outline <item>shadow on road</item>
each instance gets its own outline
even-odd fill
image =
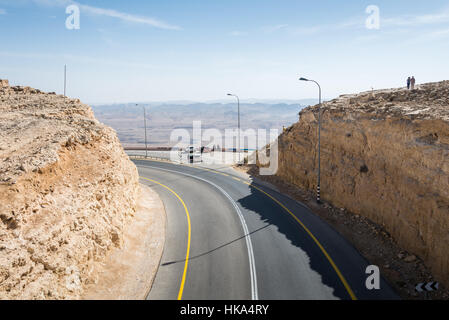
[[[253,182],[250,186],[250,194],[247,196],[238,200],[238,202],[242,207],[258,217],[262,222],[277,228],[277,231],[284,236],[297,249],[293,248],[289,251],[292,255],[292,261],[284,261],[281,263],[290,264],[294,262],[293,255],[297,258],[306,255],[310,269],[314,271],[321,276],[321,280],[323,284],[334,289],[334,295],[342,299],[349,299],[351,298],[345,288],[331,264],[317,244],[299,223],[285,210],[278,204],[263,193],[255,188],[256,187],[265,191],[270,194],[274,194],[274,190],[264,190],[265,188]],[[289,203],[288,208],[294,208],[294,214],[301,220],[301,216],[307,214],[306,208],[298,204],[293,203]],[[298,275],[307,270],[301,270],[298,265]]]
[[[247,235],[242,236],[224,244],[213,249],[198,255],[189,257],[189,260],[193,260],[201,257],[214,252],[218,250],[226,247],[232,244],[241,240],[245,239]],[[162,263],[161,266],[166,266],[174,264],[179,263],[185,262],[186,259],[185,259],[174,261]],[[265,225],[265,226],[251,232],[248,234],[250,235],[254,234],[268,227],[269,227],[269,225]]]
[[[297,263],[297,270],[293,270],[293,274],[297,271],[298,277],[305,277],[305,272],[314,277],[319,274],[321,283],[326,286],[334,289],[333,295],[341,299],[351,299],[350,295],[325,254],[311,236],[288,212],[272,199],[258,189],[262,190],[278,199],[294,213],[296,217],[300,220],[309,228],[317,229],[322,233],[314,236],[322,241],[323,234],[326,234],[327,242],[322,244],[330,256],[344,254],[344,249],[332,245],[333,240],[337,241],[339,235],[327,226],[323,225],[316,220],[306,207],[289,198],[285,197],[273,190],[269,189],[254,182],[252,175],[248,189],[242,193],[247,195],[234,200],[251,215],[255,215],[254,221],[260,220],[259,227],[255,226],[256,230],[250,231],[251,237],[265,237],[259,232],[269,227],[274,228],[278,231],[273,233],[276,238],[276,244],[268,248],[261,256],[268,254],[284,240],[287,246],[283,246],[283,258],[287,261],[279,261],[279,266],[288,265],[291,273],[292,264]],[[206,252],[190,257],[189,260],[194,260],[219,250],[246,238],[246,234]],[[193,179],[188,176],[179,176],[172,179],[164,180],[164,183],[177,182],[184,179]],[[200,177],[210,175],[210,171],[196,170],[190,174]],[[185,262],[185,259],[161,263],[162,267]],[[364,274],[357,272],[350,277],[362,281]],[[148,166],[148,162],[142,161],[134,161],[137,165]],[[350,262],[340,262],[339,266],[347,267]],[[332,252],[327,248],[326,243],[332,247]],[[304,265],[309,266],[304,271]],[[191,169],[202,169],[193,167]],[[238,177],[231,174],[231,177]],[[220,171],[216,169],[212,171]]]

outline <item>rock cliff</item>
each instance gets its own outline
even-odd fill
[[[137,169],[125,154],[113,130],[99,123],[94,117],[90,107],[76,100],[26,87],[10,87],[7,81],[1,80],[0,86],[0,299],[76,299],[81,296],[84,287],[97,281],[96,264],[101,263],[112,248],[121,246],[123,228],[131,219],[136,209],[136,202],[139,190]]]
[[[400,246],[422,258],[440,281],[449,287],[449,81],[419,85],[414,91],[402,89],[379,90],[344,96],[322,104],[321,163],[321,197],[337,206],[346,208],[355,214],[360,214],[384,226]],[[309,190],[315,190],[317,182],[317,131],[318,105],[301,110],[299,122],[287,129],[279,138],[279,169],[277,175],[288,182]]]

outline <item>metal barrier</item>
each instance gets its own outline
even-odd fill
[[[166,161],[172,161],[172,158],[170,156],[171,151],[148,151],[146,156],[144,151],[142,151],[126,150],[126,152],[130,158],[141,159],[150,159]],[[175,162],[183,163],[184,154],[178,153],[177,152],[175,157],[176,161]],[[200,161],[194,161],[197,162],[201,162],[201,156],[196,155],[195,158],[200,158]],[[188,159],[185,159],[186,164],[188,161]]]
[[[145,157],[145,150],[126,150],[126,152],[130,158],[141,159],[152,159],[157,160],[168,161],[178,163],[189,163],[188,153],[178,153],[178,151],[147,151],[147,157]],[[194,158],[194,163],[199,163],[232,164],[239,163],[235,161],[236,154],[229,152],[227,153],[220,153],[218,158],[214,158],[214,153],[206,153],[202,155],[195,153]],[[173,159],[170,156],[171,152],[175,152],[175,155]],[[248,154],[242,153],[244,160],[247,155]]]

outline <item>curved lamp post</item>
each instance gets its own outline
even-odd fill
[[[226,94],[229,96],[232,96],[236,98],[238,103],[238,146],[239,162],[240,164],[240,101],[238,96],[230,93]]]
[[[321,203],[320,196],[320,168],[321,164],[320,157],[320,150],[321,130],[321,87],[318,82],[314,81],[316,80],[311,80],[302,77],[298,80],[303,81],[313,82],[318,86],[319,90],[319,109],[318,130],[318,167],[317,188],[317,203]]]

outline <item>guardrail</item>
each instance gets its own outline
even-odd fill
[[[169,151],[149,151],[145,155],[145,151],[135,150],[126,150],[126,152],[130,158],[141,159],[150,159],[168,161],[172,161],[171,152]],[[181,153],[175,152],[175,156],[173,158],[175,162],[184,163],[188,163],[187,154],[185,153]],[[202,162],[202,158],[200,154],[194,154],[194,162]]]
[[[158,160],[165,160],[170,161],[170,152],[168,151],[148,151],[146,156],[145,151],[136,150],[132,150],[134,151],[127,150],[126,153],[127,153],[129,157],[138,158],[138,159],[147,158]]]
[[[126,150],[126,152],[130,158],[143,159],[147,158],[148,159],[178,162],[181,163],[189,163],[188,155],[184,152],[180,153],[178,151],[147,151],[147,157],[144,150]],[[205,153],[202,155],[198,153],[194,153],[194,163],[227,164],[230,165],[238,163],[237,153],[231,152],[221,152],[217,153],[211,152],[213,153]],[[249,155],[242,151],[242,160]],[[170,156],[172,152],[175,152],[173,157]]]

